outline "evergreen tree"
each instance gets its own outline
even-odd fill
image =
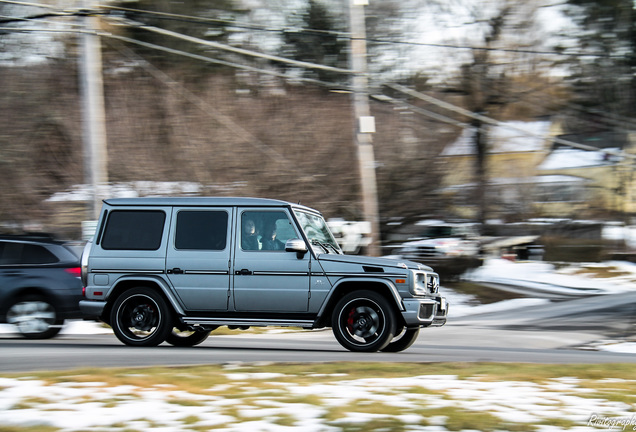
[[[596,111],[606,114],[620,115],[632,117],[636,114],[636,16],[635,3],[631,0],[568,0],[567,14],[579,27],[580,31],[574,36],[578,42],[578,49],[591,56],[579,56],[568,58],[566,63],[570,73],[568,77],[575,95],[575,101],[592,111]]]
[[[235,35],[241,29],[237,26],[232,26],[232,21],[239,21],[244,11],[236,8],[232,0],[188,0],[187,2],[170,0],[141,0],[131,1],[121,1],[116,5],[126,9],[122,12],[127,19],[147,25],[206,40],[227,43],[231,34]],[[140,27],[127,26],[116,29],[131,38],[167,48],[219,59],[228,59],[228,52],[217,50],[177,38],[156,33]],[[132,45],[130,47],[155,63],[162,64],[172,63],[189,64],[192,70],[210,67],[210,64],[180,56],[177,56],[155,49]]]
[[[285,47],[283,49],[283,55],[300,61],[302,61],[336,67],[346,67],[347,56],[345,52],[346,42],[336,34],[336,26],[326,7],[314,0],[309,0],[307,8],[302,16],[300,26],[303,28],[298,31],[285,31],[284,36]],[[306,70],[302,73],[305,77],[316,78],[323,81],[336,82],[344,78],[332,72],[320,70]]]

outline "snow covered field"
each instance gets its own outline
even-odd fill
[[[351,378],[348,373],[263,372],[268,366],[224,365],[210,372],[187,368],[167,372],[166,381],[182,379],[187,390],[175,384],[161,383],[162,378],[140,370],[117,376],[124,384],[90,381],[80,375],[71,375],[51,382],[32,378],[0,378],[0,427],[32,427],[34,431],[46,425],[61,431],[150,431],[157,432],[209,430],[228,431],[293,431],[306,432],[354,430],[359,431],[381,430],[439,432],[454,430],[477,431],[589,431],[609,423],[624,425],[633,430],[635,404],[621,399],[636,380],[619,378],[539,377],[523,380],[495,380],[487,374],[464,376],[453,374],[426,374],[398,377]],[[191,390],[191,380],[200,378],[205,384]],[[614,386],[618,389],[615,396],[610,392]]]

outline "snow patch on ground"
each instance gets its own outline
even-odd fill
[[[46,383],[40,380],[24,378],[0,378],[0,424],[8,426],[52,426],[66,432],[85,430],[132,430],[172,431],[208,428],[229,431],[334,431],[375,420],[399,420],[405,424],[406,430],[419,431],[446,431],[447,416],[439,414],[440,410],[454,408],[476,413],[487,412],[505,422],[537,425],[555,419],[573,423],[571,427],[540,426],[541,431],[584,431],[593,415],[630,418],[633,408],[630,404],[604,399],[594,395],[595,390],[582,385],[578,378],[568,377],[550,379],[542,382],[518,381],[491,381],[476,377],[464,379],[454,375],[423,375],[411,377],[354,379],[338,378],[319,383],[279,382],[280,374],[228,373],[232,382],[219,388],[212,388],[202,394],[156,386],[143,387],[124,385],[109,387],[102,383]],[[332,409],[343,409],[340,419],[327,423],[324,416]],[[255,392],[243,380],[267,384],[268,392]],[[389,414],[386,409],[375,412],[354,407],[366,405],[392,407]],[[281,426],[280,419],[292,420],[293,425]],[[316,402],[306,403],[304,397],[310,397]],[[624,380],[615,380],[625,386]]]

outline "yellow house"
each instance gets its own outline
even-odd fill
[[[561,135],[560,124],[545,120],[527,122],[513,121],[487,127],[488,151],[486,170],[488,178],[487,201],[489,217],[505,220],[534,217],[556,217],[575,218],[588,217],[612,213],[632,213],[636,211],[636,186],[633,171],[634,160],[614,155],[624,151],[636,156],[636,151],[626,135],[612,134]],[[474,220],[477,214],[475,170],[474,128],[466,128],[457,140],[445,148],[439,160],[446,166],[442,192],[448,198],[450,214]],[[587,151],[565,146],[556,146],[552,143],[557,135],[566,140],[598,147],[599,151]]]
[[[636,211],[634,172],[634,148],[629,136],[625,134],[606,132],[593,134],[560,136],[565,140],[598,147],[597,151],[582,150],[577,148],[560,146],[554,149],[537,168],[538,179],[557,176],[569,179],[553,187],[537,184],[535,205],[542,214],[550,216],[568,216],[575,214],[582,216],[601,216],[609,214],[630,214]],[[576,205],[572,205],[574,196],[580,197]]]
[[[487,194],[490,217],[504,218],[509,214],[527,214],[532,211],[532,195],[534,178],[537,166],[544,160],[551,146],[551,137],[555,135],[553,123],[547,120],[529,122],[515,121],[502,123],[498,126],[484,126],[488,142],[488,154],[486,166],[486,172],[489,179]],[[440,160],[445,166],[442,191],[450,203],[450,212],[457,216],[472,219],[476,217],[478,208],[475,199],[475,164],[476,156],[474,142],[475,128],[466,128],[456,141],[447,146],[441,154]]]

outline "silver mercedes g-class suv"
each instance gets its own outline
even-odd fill
[[[253,198],[126,198],[105,200],[94,238],[85,247],[82,258],[82,275],[85,297],[79,304],[84,313],[109,324],[120,341],[131,346],[155,346],[165,341],[175,346],[193,346],[202,342],[216,327],[246,328],[252,326],[294,326],[310,329],[330,327],[339,343],[350,351],[402,351],[414,343],[421,327],[445,325],[448,309],[447,301],[439,294],[439,277],[430,267],[408,261],[344,255],[319,212],[304,206],[276,200]]]

